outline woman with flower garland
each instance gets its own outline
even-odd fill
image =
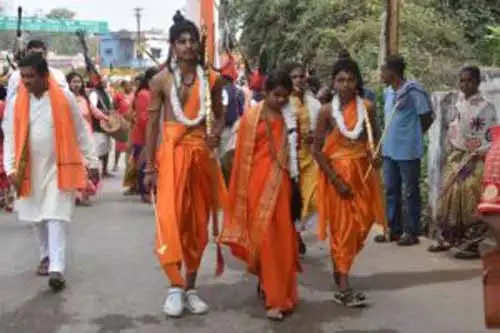
[[[205,314],[208,310],[208,306],[198,295],[196,288],[196,279],[203,253],[208,241],[208,219],[220,208],[226,193],[223,176],[213,151],[219,144],[224,122],[224,116],[221,95],[223,83],[212,71],[210,77],[206,77],[200,62],[200,34],[194,23],[187,20],[178,12],[174,18],[174,24],[170,29],[170,38],[172,57],[169,57],[166,67],[154,77],[150,84],[151,98],[146,136],[146,153],[147,157],[144,182],[147,188],[157,189],[156,209],[157,223],[156,252],[163,269],[171,283],[164,306],[164,312],[171,317],[180,317],[185,309],[194,314]],[[215,117],[211,133],[206,126],[209,114]],[[209,113],[207,94],[211,95],[212,113]],[[163,139],[157,148],[161,127]],[[183,265],[186,272],[185,278],[180,274]]]
[[[323,106],[321,110],[316,131],[313,152],[320,169],[317,200],[319,215],[318,236],[322,241],[329,235],[334,271],[333,278],[339,289],[334,295],[334,301],[349,307],[363,306],[366,302],[366,297],[363,293],[354,291],[349,284],[349,272],[356,256],[360,251],[367,236],[374,222],[384,223],[384,211],[381,182],[377,169],[380,165],[380,161],[373,158],[373,142],[379,137],[374,118],[375,114],[373,104],[363,98],[363,83],[358,64],[351,59],[340,59],[333,67],[333,86],[337,93],[332,102]],[[366,179],[365,174],[370,168],[370,164],[374,164],[377,168],[372,168]]]
[[[292,311],[297,303],[297,273],[299,269],[296,232],[293,224],[291,211],[292,181],[298,182],[297,127],[294,111],[287,104],[293,85],[288,73],[283,71],[271,74],[266,81],[264,101],[255,106],[243,115],[240,124],[229,192],[228,210],[225,215],[224,227],[220,241],[231,248],[233,255],[246,262],[248,271],[259,277],[259,292],[265,299],[268,319],[282,320],[285,313]]]

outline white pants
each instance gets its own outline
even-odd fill
[[[40,246],[40,261],[47,257],[50,259],[49,272],[57,272],[64,273],[66,261],[65,262],[66,250],[66,222],[57,220],[51,220],[33,224]]]
[[[94,140],[96,152],[97,156],[100,157],[105,156],[105,155],[110,153],[111,149],[111,140],[109,136],[107,134],[99,132],[95,132],[94,135]]]

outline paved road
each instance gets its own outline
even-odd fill
[[[271,323],[264,319],[264,308],[255,295],[256,279],[245,272],[242,266],[226,253],[227,268],[222,279],[213,278],[215,250],[212,244],[207,250],[200,278],[200,292],[211,304],[211,313],[203,317],[188,316],[178,320],[167,320],[160,311],[167,289],[167,283],[153,255],[154,222],[152,210],[137,199],[122,196],[118,177],[106,181],[104,191],[93,208],[78,208],[74,222],[70,227],[68,287],[62,294],[55,295],[48,291],[46,279],[34,276],[38,256],[35,239],[30,228],[16,221],[13,216],[0,215],[0,333],[43,333],[214,332],[315,332],[363,333],[484,332],[480,262],[460,262],[443,255],[435,255],[425,252],[426,242],[418,247],[403,249],[390,245],[376,245],[370,242],[355,265],[353,283],[356,287],[367,291],[374,304],[366,309],[346,309],[332,302],[332,287],[330,279],[330,261],[326,245],[316,241],[313,234],[306,235],[309,251],[303,262],[304,271],[300,279],[300,303],[295,313],[282,323]]]

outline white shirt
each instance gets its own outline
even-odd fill
[[[39,222],[47,220],[58,220],[67,222],[71,221],[74,209],[75,192],[61,191],[58,186],[54,131],[54,124],[51,104],[48,91],[39,99],[30,94],[30,126],[29,131],[31,167],[31,192],[30,196],[17,201],[16,206],[20,221]],[[69,91],[64,91],[66,97],[70,103],[71,111],[78,144],[88,166],[92,168],[99,166],[99,162],[95,154],[94,147],[75,98]],[[7,105],[6,117],[3,123],[4,139],[4,164],[7,175],[15,170],[14,125],[14,107],[17,94]]]
[[[8,101],[17,94],[17,89],[21,80],[20,70],[15,70],[12,74],[9,79],[8,83],[6,100]],[[68,82],[67,84],[66,78],[63,72],[55,68],[50,67],[49,70],[60,87],[64,89],[69,89]]]

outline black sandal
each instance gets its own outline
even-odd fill
[[[455,258],[460,259],[468,260],[475,259],[480,259],[479,246],[478,242],[473,244],[469,244],[462,246],[459,250],[454,256]]]
[[[354,290],[350,288],[342,291],[334,292],[334,301],[339,304],[351,308],[357,308],[367,306],[366,297],[363,293],[354,291]]]
[[[38,276],[48,276],[49,274],[48,269],[49,271],[50,260],[49,262],[49,257],[46,257],[42,259],[39,264],[36,272]]]
[[[63,273],[55,272],[51,272],[50,275],[49,281],[48,283],[53,292],[58,292],[64,289],[66,285],[66,282],[62,274]]]

